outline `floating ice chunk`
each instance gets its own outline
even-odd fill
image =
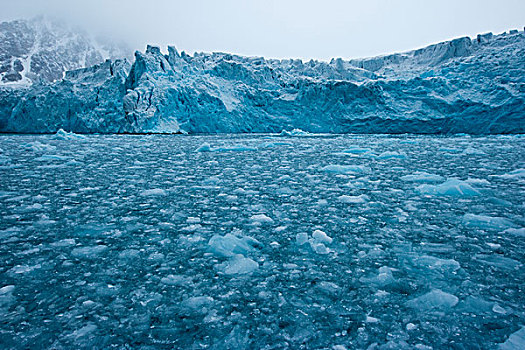
[[[140,195],[143,196],[162,196],[166,195],[166,191],[162,189],[150,189],[148,190],[144,190],[140,192]]]
[[[313,137],[317,135],[315,134],[301,130],[296,128],[290,131],[284,130],[283,129],[279,135],[279,136],[288,137]]]
[[[388,151],[381,153],[379,156],[378,154],[378,159],[405,159],[406,157],[406,155],[405,154],[394,151]]]
[[[327,294],[332,295],[336,295],[341,291],[341,287],[335,283],[334,282],[326,281],[322,281],[317,284],[317,288]]]
[[[247,258],[240,254],[237,254],[231,259],[222,264],[219,265],[219,269],[228,275],[241,275],[253,273],[255,271],[260,267],[257,262],[249,258]]]
[[[444,177],[435,174],[431,174],[424,172],[415,172],[417,173],[410,175],[406,175],[399,178],[403,181],[410,182],[428,183],[444,181]]]
[[[202,145],[198,147],[196,151],[199,152],[211,152],[212,150],[211,145],[208,143],[203,143]]]
[[[210,144],[208,143],[204,143],[195,151],[200,152],[234,152],[253,151],[257,151],[257,148],[241,145],[221,146],[223,147],[212,148]]]
[[[310,240],[310,246],[315,253],[320,254],[326,254],[330,253],[330,249],[324,244],[315,240],[311,239],[313,240]]]
[[[369,277],[370,278],[365,277],[361,277],[360,280],[361,282],[371,284],[379,287],[383,287],[393,283],[395,282],[395,278],[394,278],[392,273],[392,269],[386,266],[383,266],[379,268],[378,274],[377,276]]]
[[[68,157],[59,155],[43,155],[34,159],[36,160],[34,161],[65,161],[69,159]]]
[[[417,325],[416,325],[412,323],[408,323],[406,326],[406,330],[409,331],[413,330],[417,328]]]
[[[188,284],[190,282],[189,279],[183,276],[170,274],[168,276],[161,278],[161,283],[172,286],[184,286]]]
[[[26,145],[27,148],[35,152],[52,152],[56,150],[56,146],[41,143],[41,142],[36,141]]]
[[[326,234],[326,233],[320,230],[315,230],[312,235],[312,238],[317,242],[321,243],[328,244],[332,243],[333,239]]]
[[[478,149],[476,149],[470,146],[463,151],[463,154],[468,155],[484,155],[487,154],[483,151]]]
[[[354,147],[347,149],[341,152],[345,153],[356,154],[354,155],[362,154],[370,152],[370,149],[357,147]]]
[[[525,237],[525,228],[509,228],[504,231],[504,233],[506,233],[520,237]]]
[[[494,217],[483,215],[465,214],[462,220],[463,225],[468,228],[472,228],[488,230],[504,230],[508,228],[512,228],[516,226],[513,222],[505,218],[499,217]]]
[[[521,350],[525,349],[525,326],[523,326],[523,327],[514,333],[509,336],[509,337],[504,343],[500,344],[499,349],[502,350]]]
[[[15,290],[15,286],[13,285],[7,285],[1,288],[0,289],[0,295],[3,295],[11,293]]]
[[[456,260],[450,259],[443,259],[427,255],[420,255],[422,256],[417,256],[412,259],[413,264],[417,266],[421,267],[441,273],[451,273],[456,271],[460,268],[460,264]]]
[[[293,146],[293,144],[289,142],[266,142],[260,145],[262,146],[260,147],[265,148],[271,148],[279,146]]]
[[[300,246],[304,245],[304,244],[308,243],[309,237],[307,233],[303,232],[296,234],[296,243]]]
[[[215,235],[211,238],[208,244],[210,252],[220,257],[232,257],[238,254],[246,255],[248,253],[254,250],[254,246],[261,244],[253,238],[244,236],[246,237],[239,238],[231,234],[226,234],[225,236]]]
[[[72,132],[67,132],[60,128],[52,138],[58,140],[76,140],[85,139],[86,137],[82,135],[76,134]]]
[[[406,304],[409,308],[417,309],[423,312],[436,310],[437,311],[445,311],[457,305],[459,300],[456,296],[442,291],[438,289],[435,289],[421,296],[408,301]]]
[[[366,203],[369,199],[370,198],[366,195],[352,196],[347,195],[343,195],[339,197],[338,196],[338,200],[343,203],[348,204],[362,204]]]
[[[471,185],[476,186],[483,186],[490,185],[490,183],[489,181],[484,179],[468,178],[465,182],[466,182]]]
[[[339,174],[359,174],[368,173],[372,170],[369,167],[360,165],[328,165],[322,168],[321,169],[321,170],[328,173]]]
[[[497,254],[493,254],[489,255],[485,254],[477,254],[473,257],[477,260],[488,265],[499,268],[509,270],[515,270],[519,269],[522,265],[519,261]]]
[[[85,259],[94,259],[96,258],[103,253],[108,249],[108,247],[104,245],[97,245],[95,246],[90,246],[74,248],[71,253],[72,256],[76,258]]]
[[[70,336],[71,337],[77,340],[80,338],[86,337],[87,336],[96,331],[97,327],[95,324],[89,323],[89,324],[73,332]]]
[[[267,224],[271,224],[275,221],[274,220],[267,216],[263,214],[259,214],[251,216],[250,220],[251,220],[253,224],[258,225]]]
[[[213,297],[205,296],[198,296],[196,297],[190,297],[184,300],[180,304],[181,308],[185,311],[187,316],[195,314],[204,314],[208,313],[208,309],[213,305],[214,301]]]
[[[213,152],[236,152],[253,151],[257,151],[257,148],[241,145],[233,145],[231,146],[225,146],[212,149]]]
[[[122,251],[118,254],[119,261],[120,260],[127,261],[132,261],[137,259],[140,257],[140,253],[138,250],[134,249],[127,249]]]
[[[501,314],[503,315],[507,313],[507,311],[499,305],[496,303],[495,302],[492,308],[492,311],[496,313]]]
[[[449,179],[442,184],[436,185],[430,185],[426,184],[418,186],[416,189],[418,192],[424,195],[442,196],[463,197],[469,197],[481,195],[479,191],[464,181],[456,179]]]
[[[505,179],[510,179],[512,180],[525,178],[525,169],[524,169],[520,168],[522,169],[517,169],[506,174],[500,175],[494,175],[496,176]]]

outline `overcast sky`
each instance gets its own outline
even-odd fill
[[[42,14],[65,18],[92,31],[103,32],[118,39],[127,41],[133,48],[142,50],[147,43],[160,45],[165,52],[165,45],[171,44],[190,53],[197,51],[221,51],[253,56],[263,56],[277,58],[311,58],[327,60],[333,57],[354,58],[371,56],[414,49],[433,43],[465,35],[474,36],[478,33],[490,31],[497,33],[516,28],[522,30],[525,23],[525,0],[358,0],[265,0],[257,1],[243,0],[16,0],[0,0],[0,21],[29,17]]]

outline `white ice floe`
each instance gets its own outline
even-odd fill
[[[212,150],[211,145],[208,143],[206,142],[199,146],[196,151],[199,152],[211,152]]]
[[[52,138],[58,140],[77,140],[84,139],[87,137],[86,136],[73,133],[74,132],[67,132],[62,129],[59,129],[53,136]]]
[[[184,276],[171,274],[167,276],[162,278],[161,279],[161,283],[171,286],[183,286],[188,285],[191,281],[190,279]]]
[[[494,175],[492,176],[497,177],[505,179],[516,180],[525,179],[525,169],[519,168],[521,169],[517,169],[505,174],[501,175]]]
[[[227,275],[243,275],[252,273],[259,268],[259,264],[255,261],[240,254],[237,254],[227,261],[219,265],[218,266],[219,270],[223,272]]]
[[[411,175],[406,175],[399,178],[403,181],[409,182],[413,182],[424,183],[439,182],[445,180],[442,176],[434,174],[432,174],[424,172],[417,172]]]
[[[199,147],[198,147],[196,151],[199,152],[236,152],[253,151],[257,151],[257,148],[249,146],[243,145],[230,145],[213,148],[211,146],[209,143],[204,143]]]
[[[88,246],[75,248],[71,251],[71,255],[76,258],[83,259],[95,259],[108,250],[108,247],[104,245],[97,245],[95,246]]]
[[[370,152],[370,149],[366,148],[356,147],[352,147],[342,151],[342,153],[347,153],[355,155],[358,155]]]
[[[386,151],[378,155],[378,159],[404,159],[408,157],[405,154],[397,152],[398,151]]]
[[[333,242],[333,238],[329,237],[326,233],[320,230],[314,230],[311,237],[306,233],[298,233],[296,236],[296,242],[298,246],[303,246],[308,243],[311,250],[318,254],[327,254],[331,252],[330,248],[326,246]]]
[[[255,214],[257,215],[252,215],[250,218],[251,222],[255,225],[271,224],[275,221],[272,219],[264,214]]]
[[[347,204],[363,204],[369,201],[369,197],[366,195],[352,196],[346,195],[342,195],[337,199],[341,202]]]
[[[65,156],[49,154],[46,154],[36,158],[35,157],[35,161],[65,161],[69,159],[69,157]]]
[[[224,236],[214,235],[210,240],[208,244],[208,250],[217,256],[222,257],[232,257],[238,254],[246,255],[246,254],[255,250],[254,246],[261,245],[258,241],[253,238],[245,236],[240,238],[233,235],[229,233]]]
[[[465,214],[462,219],[462,223],[465,227],[470,228],[489,230],[502,231],[509,228],[515,228],[516,226],[513,222],[505,218],[501,217],[494,217],[485,215]]]
[[[323,171],[328,173],[337,174],[361,174],[368,173],[372,170],[369,167],[361,165],[337,165],[333,164],[335,165],[328,165],[320,169]]]
[[[442,184],[436,185],[431,185],[427,184],[421,185],[416,188],[416,191],[423,195],[442,196],[447,196],[464,198],[469,197],[478,196],[482,194],[479,191],[466,182],[456,179],[449,179]]]
[[[140,194],[142,196],[147,196],[145,197],[154,196],[164,196],[167,194],[165,190],[156,188],[157,189],[150,189],[141,191]]]
[[[317,242],[319,242],[325,244],[331,244],[333,240],[332,238],[327,235],[324,231],[319,230],[315,230],[312,234],[312,238]]]
[[[500,344],[499,349],[502,350],[521,350],[525,349],[525,326],[524,326],[514,333],[513,332],[505,342]]]
[[[438,289],[435,289],[423,295],[408,301],[406,305],[411,308],[416,309],[422,312],[435,311],[446,311],[456,306],[459,300],[455,295],[448,293]]]

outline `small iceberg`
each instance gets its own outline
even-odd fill
[[[66,132],[65,130],[61,129],[59,129],[53,136],[52,138],[56,140],[77,140],[84,139],[87,138],[83,135],[76,134],[72,132]]]
[[[482,195],[479,191],[467,183],[467,182],[456,179],[449,179],[442,184],[436,185],[430,185],[426,184],[418,186],[416,189],[416,191],[423,195],[442,196],[447,196],[463,198],[477,196]]]

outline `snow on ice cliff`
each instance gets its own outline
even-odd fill
[[[349,61],[334,59],[330,62],[291,60],[271,60],[255,57],[244,57],[223,53],[197,53],[191,56],[170,46],[166,55],[157,47],[148,46],[146,53],[136,52],[132,66],[126,59],[110,61],[87,68],[68,72],[63,79],[52,83],[40,82],[24,88],[0,88],[0,132],[54,132],[60,128],[75,132],[128,133],[171,132],[209,133],[250,132],[277,132],[296,128],[311,132],[346,133],[525,133],[525,36],[523,32],[513,31],[499,35],[485,34],[472,39],[465,37],[405,53]]]
[[[29,84],[40,79],[50,82],[63,78],[65,71],[86,67],[102,62],[106,59],[123,57],[127,56],[127,49],[122,45],[116,45],[105,40],[92,38],[79,29],[72,28],[62,22],[42,17],[38,17],[30,20],[20,20],[0,23],[0,85],[11,85]]]

